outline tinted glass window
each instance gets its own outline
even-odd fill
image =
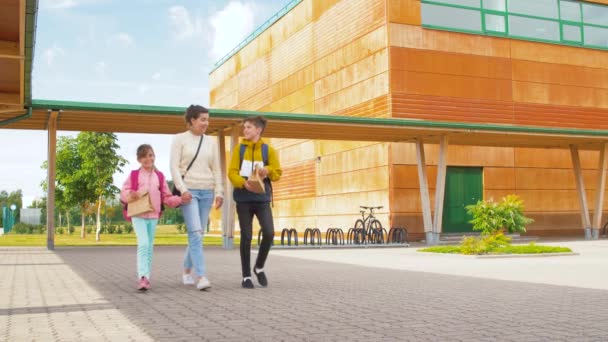
[[[506,32],[505,17],[501,15],[497,15],[487,14],[485,16],[485,21],[486,29],[487,31],[502,32]]]
[[[604,47],[608,47],[608,28],[603,28],[588,26],[584,26],[584,44],[597,46]]]
[[[538,39],[556,41],[560,41],[560,34],[558,22],[546,20],[515,16],[509,16],[509,31],[510,35]]]
[[[581,21],[581,11],[580,4],[575,2],[567,1],[560,1],[560,11],[561,19],[564,20],[579,22]]]
[[[422,3],[422,20],[423,24],[451,28],[476,31],[481,31],[481,15],[480,11],[434,5]]]
[[[583,4],[583,22],[587,23],[599,25],[608,26],[608,6],[601,6],[597,5]]]
[[[516,13],[537,16],[558,19],[558,9],[556,0],[508,0],[508,11],[511,13]]]
[[[502,11],[502,12],[506,11],[506,9],[505,0],[483,0],[483,8],[485,9],[498,11]]]
[[[569,25],[563,25],[562,29],[563,31],[563,39],[565,40],[572,41],[581,42],[581,27],[577,26]]]

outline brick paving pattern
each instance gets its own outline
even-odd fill
[[[181,285],[181,264],[184,247],[157,247],[155,251],[151,291],[144,293],[135,292],[135,247],[90,247],[86,248],[60,248],[54,253],[42,249],[0,248],[0,340],[9,341],[350,341],[608,341],[608,291],[600,290],[385,269],[285,257],[271,254],[266,268],[270,287],[247,290],[241,288],[238,250],[225,251],[219,248],[206,248],[207,267],[213,288],[208,293]],[[374,253],[371,248],[360,253]],[[318,253],[331,253],[330,249]]]

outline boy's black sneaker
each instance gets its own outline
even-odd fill
[[[267,287],[268,283],[266,276],[264,271],[258,272],[257,271],[255,267],[254,266],[253,272],[256,276],[257,279],[259,283],[262,287]]]
[[[254,289],[254,285],[251,279],[252,278],[245,278],[247,279],[243,279],[242,283],[242,287],[248,289]]]

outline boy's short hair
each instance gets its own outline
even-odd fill
[[[262,116],[258,115],[256,116],[251,116],[244,119],[243,122],[244,123],[248,122],[259,128],[261,128],[263,133],[265,129],[267,124],[267,120]]]

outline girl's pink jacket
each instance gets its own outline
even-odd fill
[[[161,208],[161,192],[159,189],[159,179],[154,171],[148,171],[140,167],[138,178],[138,183],[137,192],[142,193],[149,192],[152,204],[155,210],[150,212],[139,215],[137,217],[149,219],[158,219]],[[168,206],[174,208],[182,204],[181,197],[172,195],[170,190],[166,181],[161,186],[162,192],[162,202]],[[121,201],[127,203],[127,196],[133,191],[132,188],[130,173],[123,185],[120,196]]]

